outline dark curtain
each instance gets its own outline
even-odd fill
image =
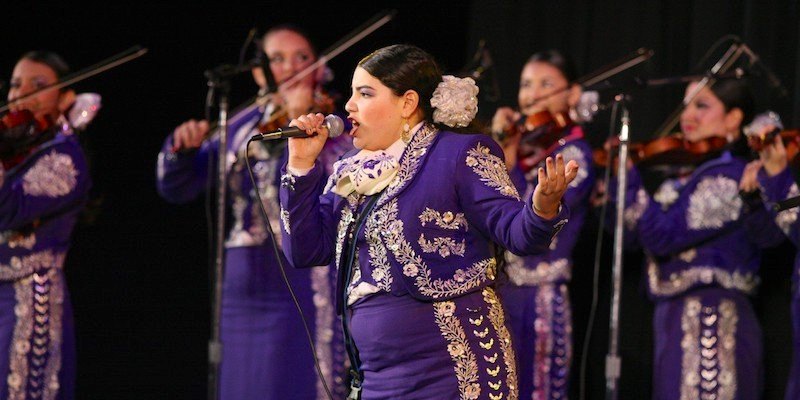
[[[517,86],[521,69],[528,57],[535,52],[552,48],[561,50],[573,58],[580,75],[590,73],[642,47],[655,52],[649,60],[609,80],[601,92],[601,100],[607,100],[617,93],[630,94],[631,135],[634,141],[648,140],[681,102],[685,84],[656,87],[642,86],[649,79],[704,73],[716,62],[731,42],[725,42],[712,51],[712,46],[728,35],[736,35],[760,57],[761,65],[750,65],[750,59],[742,57],[736,65],[742,67],[754,90],[760,111],[770,109],[779,113],[786,128],[797,127],[800,122],[800,59],[798,5],[796,1],[607,1],[567,1],[542,1],[472,2],[468,47],[468,52],[477,50],[479,41],[484,40],[493,60],[493,73],[485,73],[481,87],[485,95],[495,83],[500,91],[497,102],[482,96],[480,116],[488,121],[497,106],[517,106]],[[588,349],[585,381],[587,398],[600,399],[605,395],[604,359],[608,348],[608,323],[611,285],[612,235],[599,233],[597,219],[589,221],[578,245],[572,285],[574,331],[573,398],[578,398],[580,362],[586,351],[583,344],[586,331],[593,287],[594,249],[598,236],[603,239],[598,285],[599,307]],[[791,356],[791,326],[789,320],[790,282],[795,246],[785,243],[766,252],[763,260],[761,289],[753,300],[762,322],[765,344],[765,399],[782,399]],[[622,359],[620,399],[649,398],[652,379],[652,305],[646,300],[642,283],[642,255],[632,250],[625,253],[620,322],[620,355]],[[598,146],[609,133],[610,113],[599,112],[592,126],[590,142]],[[767,78],[767,69],[778,78],[787,95],[783,98]]]

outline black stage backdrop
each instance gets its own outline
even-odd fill
[[[210,326],[208,228],[202,199],[182,206],[168,204],[157,196],[154,185],[156,155],[166,134],[184,119],[203,117],[206,91],[205,69],[224,63],[235,63],[249,30],[288,21],[305,27],[322,50],[383,9],[378,6],[342,2],[319,7],[286,2],[247,6],[216,3],[175,5],[139,3],[97,7],[60,4],[5,7],[7,18],[0,31],[6,40],[0,74],[6,80],[18,56],[31,49],[50,49],[62,54],[76,71],[137,44],[149,49],[145,56],[73,86],[79,92],[97,92],[103,96],[103,108],[82,138],[92,158],[95,206],[90,218],[78,225],[66,267],[75,310],[78,340],[78,396],[83,399],[196,399],[206,397],[206,349]],[[635,139],[647,137],[680,100],[682,88],[643,89],[629,84],[637,76],[643,79],[688,73],[715,41],[726,34],[737,34],[755,50],[782,81],[790,97],[779,102],[763,89],[764,105],[780,112],[787,126],[798,126],[798,54],[798,9],[792,0],[765,6],[754,1],[721,2],[617,2],[544,1],[497,3],[473,1],[468,4],[406,2],[397,6],[397,18],[329,63],[336,76],[332,88],[346,97],[353,68],[360,57],[381,46],[401,42],[417,44],[435,54],[446,71],[455,72],[467,67],[480,39],[485,39],[495,63],[480,85],[487,94],[496,78],[499,100],[482,102],[480,116],[487,119],[497,105],[514,105],[520,68],[529,54],[548,48],[559,48],[575,57],[579,70],[587,73],[643,46],[655,50],[653,59],[631,71],[612,91],[629,91],[635,100],[631,106]],[[756,303],[764,324],[768,371],[766,378],[768,398],[781,398],[790,356],[789,293],[790,261],[795,248],[785,245],[771,251],[763,268],[764,285]],[[650,383],[651,343],[650,304],[641,296],[639,256],[632,252],[626,259],[621,345],[623,365],[621,398],[647,398]],[[576,379],[592,291],[592,255],[598,222],[589,221],[575,267],[573,290]],[[603,398],[603,359],[606,349],[611,236],[603,235],[605,240],[600,279],[600,309],[589,353],[589,398]],[[233,80],[232,104],[246,100],[256,89],[245,74]],[[594,140],[601,142],[607,130],[609,115],[600,113]]]

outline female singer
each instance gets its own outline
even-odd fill
[[[47,121],[33,136],[18,137],[10,127],[1,132],[2,162],[0,174],[0,302],[0,398],[5,399],[69,399],[74,397],[75,373],[75,344],[72,308],[63,270],[64,260],[69,247],[72,230],[83,207],[88,200],[91,181],[85,156],[64,115],[74,101],[75,93],[68,89],[50,89],[18,101],[14,100],[45,86],[56,83],[70,71],[60,56],[48,51],[33,51],[21,56],[13,71],[8,96],[12,112],[31,111],[36,120]]]
[[[314,368],[314,360],[300,316],[282,278],[245,163],[245,145],[260,124],[283,112],[292,118],[316,109],[315,99],[321,88],[321,73],[311,73],[295,84],[282,88],[267,106],[234,115],[229,122],[228,155],[228,206],[233,219],[225,244],[225,267],[222,301],[221,338],[223,346],[220,380],[220,399],[302,398],[307,399],[327,397]],[[167,139],[159,156],[157,173],[159,194],[171,202],[188,202],[207,189],[208,156],[217,154],[219,139],[209,136],[209,122],[190,120],[177,127]],[[311,328],[321,368],[329,386],[344,377],[344,347],[334,337],[336,325],[331,295],[332,283],[327,266],[300,270],[288,268],[286,272]],[[314,63],[317,56],[307,36],[295,27],[282,25],[270,29],[263,38],[263,48],[276,83],[281,84]],[[286,140],[252,143],[249,150],[258,187],[277,240],[281,241],[278,221],[286,216],[278,204],[279,169],[286,157]],[[323,152],[323,167],[328,168],[339,155],[352,148],[347,137],[329,141]],[[253,76],[262,87],[267,83],[258,69]]]
[[[519,192],[529,196],[536,187],[538,175],[524,172],[528,169],[518,161],[534,165],[543,163],[545,157],[561,154],[565,160],[575,160],[581,169],[564,194],[564,202],[569,206],[571,213],[569,222],[547,252],[534,256],[520,257],[507,252],[509,282],[498,289],[508,310],[512,335],[516,346],[520,374],[519,378],[520,398],[525,399],[567,398],[569,391],[568,383],[572,352],[572,332],[571,309],[567,284],[571,278],[572,254],[588,210],[588,200],[594,180],[591,159],[591,148],[586,141],[580,125],[570,122],[565,126],[551,124],[536,132],[515,134],[502,141],[509,171]],[[491,131],[498,133],[512,131],[523,117],[543,112],[565,117],[577,103],[582,93],[579,85],[569,85],[576,77],[572,63],[560,52],[552,50],[533,54],[522,69],[518,94],[519,113],[507,107],[496,110]],[[537,142],[535,135],[554,135],[553,140]],[[524,156],[520,155],[521,147],[525,147]]]
[[[740,190],[749,193],[759,192],[761,198],[771,205],[777,201],[800,196],[800,192],[792,171],[788,166],[787,151],[779,134],[759,152],[759,160],[754,161],[747,165],[740,184]],[[795,265],[792,277],[792,291],[791,310],[794,342],[793,347],[792,363],[785,395],[786,400],[800,398],[800,289],[798,289],[798,278],[800,278],[800,252],[795,256]],[[798,223],[799,208],[794,207],[780,212],[773,211],[772,218],[776,227],[797,246],[800,242],[800,223]],[[751,227],[751,235],[765,235],[765,228],[756,225]],[[775,127],[770,125],[762,128],[758,135],[763,136]],[[779,243],[776,239],[775,244]]]
[[[336,305],[343,314],[344,329],[354,376],[353,390],[366,398],[441,399],[518,398],[514,350],[503,307],[493,287],[497,272],[497,243],[519,254],[543,252],[551,242],[552,235],[566,222],[567,206],[561,207],[561,196],[579,171],[575,161],[566,166],[562,156],[547,159],[546,166],[538,169],[539,183],[531,198],[522,199],[509,179],[499,146],[488,135],[455,133],[456,127],[466,127],[477,113],[477,88],[470,78],[443,77],[433,58],[423,50],[409,45],[392,45],[378,50],[359,61],[352,80],[352,95],[345,107],[354,128],[349,132],[358,150],[338,163],[321,197],[318,189],[323,178],[318,156],[327,138],[320,114],[308,114],[291,122],[316,137],[290,140],[287,168],[281,187],[281,205],[288,213],[282,221],[285,235],[284,251],[295,266],[337,262],[339,274]]]
[[[710,87],[703,87],[681,113],[680,124],[684,139],[694,143],[714,137],[726,138],[729,144],[725,150],[701,163],[688,174],[666,180],[652,197],[645,190],[636,167],[629,168],[624,219],[628,236],[635,238],[643,247],[648,257],[646,271],[649,295],[655,302],[654,327],[655,337],[654,360],[654,399],[704,398],[756,399],[760,397],[762,382],[762,343],[760,325],[748,298],[757,286],[761,238],[749,235],[746,226],[751,223],[768,224],[763,207],[756,209],[745,207],[738,193],[738,183],[745,167],[748,150],[740,128],[752,118],[754,102],[746,82],[735,80],[721,80]],[[613,202],[617,190],[611,186],[607,192]],[[686,89],[687,95],[695,89],[699,82],[693,82]]]

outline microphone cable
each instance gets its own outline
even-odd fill
[[[268,232],[277,263],[283,280],[290,294],[296,308],[300,316],[312,354],[316,371],[329,400],[334,399],[321,370],[316,348],[311,333],[299,302],[286,274],[284,265],[282,259],[282,253],[278,247],[277,241],[273,232],[269,217],[264,206],[252,169],[249,156],[249,148],[250,144],[258,139],[251,138],[245,146],[245,161],[251,182],[253,186],[261,213]]]
[[[588,358],[589,347],[593,331],[594,322],[596,317],[598,302],[600,263],[602,251],[603,237],[605,229],[605,216],[607,212],[608,201],[603,201],[599,215],[598,235],[596,241],[593,271],[592,298],[586,331],[584,338],[580,364],[579,379],[579,399],[584,400],[586,393],[586,373]],[[608,196],[608,185],[611,175],[612,163],[613,158],[611,149],[609,149],[604,176],[603,190],[604,196]],[[611,112],[611,123],[609,129],[609,138],[614,134],[615,123],[618,110],[618,103],[614,101]]]

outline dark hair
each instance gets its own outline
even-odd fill
[[[548,64],[559,70],[564,76],[568,82],[573,82],[577,77],[577,72],[572,60],[558,50],[547,50],[545,51],[537,52],[530,57],[526,63],[539,62]]]
[[[273,26],[269,29],[266,32],[262,37],[261,45],[259,50],[263,52],[263,45],[266,41],[267,37],[272,34],[282,31],[289,31],[297,34],[303,37],[308,43],[310,47],[315,58],[318,57],[318,52],[308,32],[300,27],[290,23],[285,23]]]
[[[358,65],[391,89],[395,95],[400,96],[409,90],[415,90],[419,95],[419,107],[423,110],[425,119],[432,120],[433,109],[430,101],[437,86],[443,80],[441,70],[432,56],[425,51],[415,46],[401,44],[384,47],[373,52],[359,61]]]
[[[722,79],[715,82],[710,88],[714,94],[724,105],[726,113],[735,108],[739,108],[743,112],[743,117],[741,125],[742,127],[747,124],[753,119],[755,110],[755,98],[747,81],[743,79]]]
[[[20,58],[20,60],[27,59],[38,63],[45,64],[53,70],[59,80],[69,74],[70,68],[63,58],[56,53],[44,50],[36,50],[34,51],[30,51],[24,54]]]

